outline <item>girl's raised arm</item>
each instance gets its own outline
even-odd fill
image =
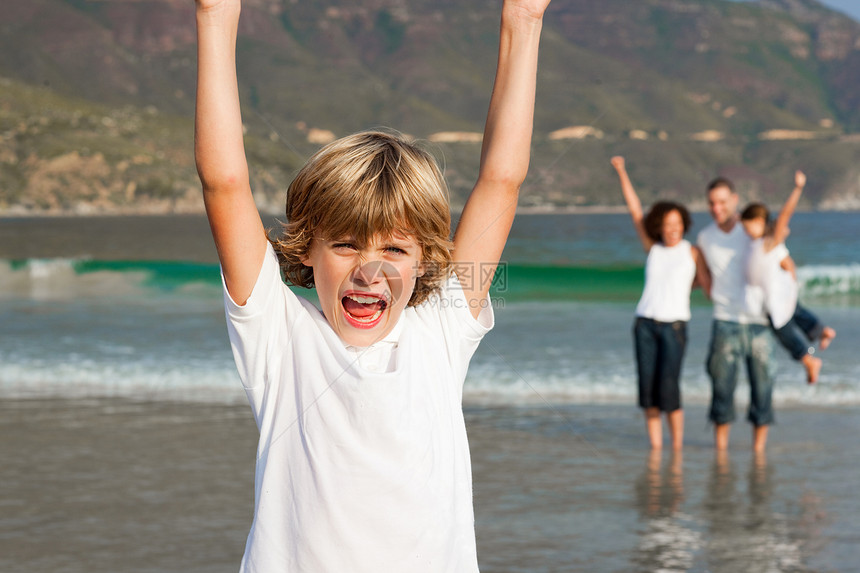
[[[789,234],[789,223],[798,203],[806,183],[806,177],[804,173],[798,170],[795,174],[795,187],[781,209],[773,228],[772,237],[770,242],[767,246],[769,250],[785,241]]]
[[[228,291],[236,303],[243,304],[250,295],[260,269],[266,248],[266,235],[250,189],[248,168],[245,155],[236,71],[236,43],[241,0],[196,0],[196,11],[198,42],[198,69],[195,123],[195,158],[202,187],[206,210]]]
[[[615,169],[618,175],[625,200],[638,236],[642,244],[645,251],[649,252],[654,243],[647,233],[645,228],[643,212],[640,200],[637,195],[627,173],[624,158],[620,156],[611,157],[611,163]]]
[[[454,263],[473,316],[477,316],[491,285],[494,272],[503,251],[515,214],[520,187],[528,171],[533,123],[538,50],[543,17],[550,0],[505,0],[502,11],[498,64],[484,134],[478,180],[464,208],[454,238]]]

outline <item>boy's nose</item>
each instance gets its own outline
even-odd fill
[[[390,303],[397,302],[404,293],[404,289],[406,285],[394,266],[387,262],[383,261],[368,261],[356,267],[353,276],[354,282],[365,287],[370,287],[384,283],[384,292],[382,293]],[[375,293],[379,294],[378,289],[374,289]]]
[[[361,263],[355,270],[354,275],[356,281],[368,286],[379,282],[384,278],[383,261],[369,261]]]

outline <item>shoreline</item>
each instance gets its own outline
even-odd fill
[[[205,210],[181,210],[175,211],[153,210],[132,210],[120,209],[108,211],[94,211],[80,212],[72,210],[55,211],[51,210],[43,211],[25,210],[21,211],[11,210],[0,211],[0,221],[5,220],[59,219],[63,218],[74,219],[91,219],[133,217],[153,218],[164,217],[205,217]],[[592,206],[566,206],[554,207],[532,206],[517,206],[517,215],[615,214],[627,214],[627,207],[622,205],[596,205]],[[830,209],[814,209],[798,207],[796,213],[860,213],[860,208]],[[272,218],[283,217],[283,213],[277,212],[259,211],[262,218]],[[700,205],[688,206],[688,210],[692,213],[707,213],[707,207]],[[456,209],[452,207],[452,216],[458,217],[463,207],[459,205]]]
[[[110,395],[91,395],[69,396],[50,395],[40,396],[32,395],[10,395],[0,396],[0,411],[9,409],[74,408],[104,408],[111,411],[135,410],[140,411],[150,408],[158,410],[189,409],[228,411],[237,410],[247,414],[252,421],[250,407],[242,395],[235,399],[207,400],[177,396],[155,399],[150,396]],[[596,410],[626,410],[639,417],[640,409],[633,399],[611,399],[575,402],[554,402],[541,401],[514,403],[496,402],[465,398],[461,408],[467,412],[485,411],[543,413],[551,417],[567,410],[580,410],[592,408]],[[774,409],[778,412],[823,414],[830,413],[855,414],[860,415],[860,403],[819,404],[792,402],[774,403]],[[744,390],[739,388],[735,404],[738,409],[738,417],[733,425],[746,425],[744,414],[747,403],[744,399]],[[683,410],[707,411],[708,400],[685,400]]]

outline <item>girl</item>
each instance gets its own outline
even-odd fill
[[[690,292],[695,280],[708,292],[710,284],[706,266],[699,250],[683,238],[690,226],[689,212],[681,205],[670,202],[657,202],[644,217],[640,201],[626,171],[624,157],[615,156],[610,160],[619,177],[623,194],[639,238],[648,256],[645,271],[645,286],[636,310],[636,319],[633,329],[639,381],[639,405],[644,411],[648,436],[652,449],[662,449],[662,425],[661,412],[665,413],[674,450],[681,450],[683,443],[683,415],[679,382],[686,343],[686,327],[690,317]]]
[[[776,222],[771,226],[769,211],[763,204],[755,203],[748,205],[741,214],[741,221],[746,232],[752,240],[747,261],[747,279],[750,284],[762,288],[765,294],[765,307],[777,338],[795,359],[801,362],[805,368],[809,385],[817,382],[822,364],[821,359],[813,356],[814,350],[808,343],[819,339],[820,349],[825,350],[836,335],[835,330],[822,324],[817,317],[798,303],[798,289],[793,262],[784,243],[789,233],[789,222],[799,200],[806,182],[806,175],[798,170],[795,174],[795,188],[782,208]],[[804,339],[798,331],[802,331],[808,341]]]

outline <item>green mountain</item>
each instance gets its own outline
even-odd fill
[[[810,175],[806,206],[824,208],[860,208],[860,24],[811,0],[760,0],[754,3],[710,0],[555,0],[547,14],[541,55],[532,168],[520,204],[540,209],[620,205],[621,199],[608,158],[616,153],[626,155],[633,180],[645,200],[671,197],[702,208],[704,184],[718,174],[734,178],[745,197],[779,204],[791,187],[793,170],[802,168]],[[191,149],[195,61],[194,6],[192,0],[30,0],[0,5],[0,212],[143,212],[200,211],[201,205]],[[291,174],[324,140],[368,127],[388,126],[426,140],[445,166],[455,204],[461,204],[475,178],[479,149],[474,134],[481,131],[493,78],[500,0],[357,0],[353,2],[276,0],[245,0],[240,32],[239,71],[252,182],[261,209],[278,212]]]

